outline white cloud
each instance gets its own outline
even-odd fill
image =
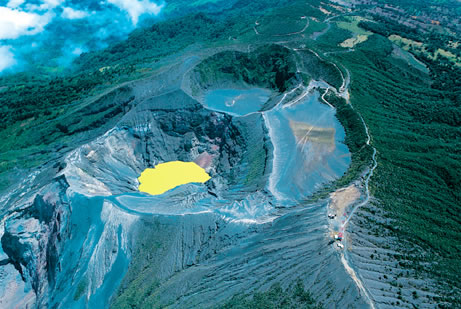
[[[27,11],[49,11],[61,5],[65,0],[42,0],[39,5],[34,3],[32,4],[30,4],[30,3],[25,6]]]
[[[7,7],[14,8],[16,8],[23,4],[26,1],[24,0],[11,0],[7,3]]]
[[[61,5],[64,1],[65,0],[43,0],[41,5],[38,7],[42,10],[50,10]]]
[[[73,54],[71,55],[78,56],[84,52],[85,52],[85,49],[82,47],[77,47],[73,49],[71,53]]]
[[[159,5],[153,1],[164,2],[159,0],[99,0],[83,1],[74,6],[77,1],[59,0],[0,0],[0,40],[10,40],[7,47],[0,44],[0,72],[14,66],[19,67],[18,62],[23,67],[23,56],[35,53],[37,48],[53,37],[59,30],[49,28],[50,36],[40,34],[48,31],[47,25],[51,23],[56,19],[60,22],[66,20],[88,18],[92,32],[88,41],[93,47],[95,43],[101,48],[107,46],[107,40],[111,40],[115,37],[123,37],[133,29],[137,24],[142,14],[156,15],[160,13],[165,4]],[[62,56],[64,62],[77,56],[88,49],[84,46],[71,45],[63,43]],[[89,1],[99,2],[97,11],[91,11]],[[32,36],[27,40],[14,40],[24,36]],[[128,16],[128,20],[120,18],[122,14]],[[114,7],[118,8],[121,12],[114,12]]]
[[[11,50],[12,47],[10,46],[0,46],[0,72],[16,64],[16,62],[14,58],[14,55]]]
[[[61,16],[66,19],[80,19],[88,16],[89,15],[87,12],[79,10],[76,10],[70,7],[65,7],[64,6],[63,11]]]
[[[35,34],[41,32],[48,23],[52,19],[51,15],[47,13],[42,15],[38,14],[21,11],[4,7],[0,7],[0,39],[13,39],[17,38],[22,35],[30,35]]]
[[[63,4],[64,0],[42,0],[43,4],[41,5],[45,5],[49,7],[49,8],[53,8],[59,6],[62,2]]]
[[[133,24],[136,25],[141,15],[144,14],[156,15],[160,13],[160,12],[164,5],[158,5],[147,0],[108,0],[108,2],[120,8],[121,9],[126,11],[129,15],[131,19]]]

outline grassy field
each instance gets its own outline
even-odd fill
[[[388,36],[388,39],[395,43],[399,45],[406,50],[408,50],[411,48],[422,48],[424,44],[421,42],[405,38],[395,34]]]
[[[346,39],[338,45],[344,48],[352,48],[356,45],[361,43],[367,40],[369,35],[373,34],[372,33],[363,29],[358,26],[359,22],[366,20],[359,16],[344,16],[345,21],[340,21],[336,22],[337,27],[348,31],[352,33],[353,37]]]
[[[404,61],[409,65],[417,69],[426,74],[429,74],[429,70],[426,65],[417,59],[416,59],[414,55],[396,46],[392,52],[392,56],[398,59],[402,59]]]
[[[422,53],[429,58],[434,60],[438,60],[441,55],[446,58],[456,66],[461,67],[461,58],[456,56],[456,55],[449,51],[445,50],[441,48],[436,49],[435,52],[429,52],[427,44],[413,40],[395,34],[388,36],[389,40],[390,40],[407,51],[411,50],[417,53]],[[457,46],[456,44],[453,46]]]
[[[368,36],[366,35],[358,35],[354,37],[347,39],[341,43],[340,44],[341,47],[348,48],[352,48],[356,45],[365,42],[368,38]]]
[[[270,36],[281,36],[290,34],[303,32],[312,33],[316,31],[320,31],[322,27],[320,26],[318,21],[324,19],[324,14],[320,11],[306,4],[296,4],[280,9],[272,10],[262,15],[255,20],[255,28],[261,35]]]
[[[372,32],[367,31],[359,27],[358,25],[360,21],[362,21],[367,20],[359,16],[346,16],[344,21],[340,21],[336,22],[336,23],[339,28],[347,30],[351,32],[356,35],[368,36],[372,34]]]

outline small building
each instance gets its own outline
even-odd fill
[[[334,238],[336,239],[334,240],[342,241],[343,237],[343,233],[341,232],[337,233],[339,234],[335,234]]]

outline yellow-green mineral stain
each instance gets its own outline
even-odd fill
[[[167,191],[181,185],[191,183],[203,183],[210,179],[210,177],[203,168],[193,162],[172,161],[170,162],[162,163],[157,165],[153,168],[148,168],[143,171],[138,179],[140,184],[139,187],[139,191],[148,193],[152,195],[157,195],[162,194]]]

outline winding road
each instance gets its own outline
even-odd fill
[[[283,34],[276,34],[270,36],[272,37],[277,37],[290,36],[298,34],[300,34],[306,31],[306,30],[309,26],[309,19],[306,17],[308,16],[303,16],[299,18],[302,20],[306,20],[306,24],[305,25],[300,31]],[[254,32],[255,30],[256,35],[261,35],[261,33],[255,28],[261,24],[257,21],[255,21],[255,26],[253,26]]]
[[[369,182],[377,165],[376,154],[377,152],[375,147],[371,146],[371,137],[367,126],[363,118],[357,110],[366,132],[367,138],[366,144],[372,147],[373,151],[372,160],[373,162],[371,167],[366,174],[367,175],[364,182],[365,195],[365,199],[361,202],[354,206],[344,222],[342,224],[340,230],[345,232],[348,223],[358,208],[365,205],[369,202],[370,198]],[[375,307],[374,303],[370,295],[359,276],[352,267],[349,262],[349,257],[347,247],[346,234],[344,233],[343,239],[344,247],[341,251],[341,261],[344,267],[356,284],[359,289],[365,297],[370,305],[370,307],[374,309]],[[355,108],[350,104],[349,99],[348,92],[350,80],[350,74],[346,69],[347,75],[346,79],[343,75],[343,84],[340,89],[338,95],[345,98],[352,108]],[[328,88],[322,96],[322,100],[332,107],[334,107],[325,98],[326,93],[331,89],[336,92],[334,88]]]
[[[364,189],[365,197],[362,202],[359,203],[354,206],[344,222],[342,224],[340,228],[341,231],[345,232],[347,226],[352,217],[359,208],[367,204],[370,199],[370,195],[369,182],[377,166],[376,156],[377,152],[376,148],[371,145],[371,138],[368,127],[360,113],[357,111],[351,103],[349,98],[350,72],[344,67],[345,75],[338,65],[328,60],[326,60],[337,68],[341,75],[343,81],[341,86],[338,91],[333,87],[328,87],[321,98],[326,104],[333,108],[333,105],[326,100],[325,96],[330,89],[337,95],[345,99],[348,104],[357,112],[364,126],[367,137],[366,145],[371,146],[373,150],[372,159],[372,164],[366,173],[364,184]],[[375,308],[374,303],[368,291],[364,285],[360,277],[349,263],[349,256],[347,248],[346,235],[344,232],[344,248],[341,252],[341,261],[344,267],[356,284],[359,289],[367,300],[371,308]],[[325,20],[329,26],[327,32],[330,28],[330,21],[334,18],[339,16],[334,16]],[[315,51],[308,49],[320,59],[323,60]],[[354,49],[350,49],[343,52],[350,52]],[[296,51],[300,49],[293,49]],[[327,54],[334,54],[331,52]],[[323,54],[326,56],[327,52]]]

